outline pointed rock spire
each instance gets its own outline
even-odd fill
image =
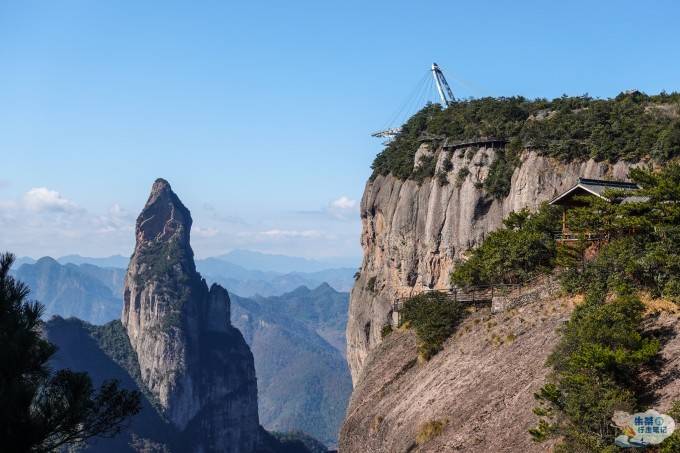
[[[157,179],[153,184],[149,198],[136,222],[136,246],[126,274],[122,319],[132,346],[137,354],[142,382],[159,403],[163,413],[175,426],[191,435],[196,451],[253,452],[260,441],[257,402],[257,389],[252,355],[240,332],[230,325],[230,302],[228,292],[218,285],[209,288],[196,269],[190,244],[191,214],[164,179]]]
[[[178,239],[189,249],[189,238],[192,221],[190,213],[173,191],[170,185],[165,179],[159,178],[153,184],[150,195],[144,207],[137,220],[136,233],[138,243],[156,240],[167,240],[174,235],[178,235]]]

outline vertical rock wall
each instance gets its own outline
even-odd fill
[[[449,284],[449,276],[455,260],[483,239],[485,235],[501,226],[503,218],[511,212],[527,207],[534,208],[572,186],[579,177],[625,179],[631,165],[623,162],[612,164],[592,161],[564,163],[538,154],[534,151],[525,151],[521,157],[521,164],[514,172],[509,195],[503,199],[495,199],[486,194],[482,186],[495,155],[495,149],[482,148],[478,149],[460,149],[452,152],[436,151],[437,173],[441,171],[444,161],[450,157],[453,167],[447,174],[448,184],[443,185],[435,178],[425,180],[421,186],[414,180],[403,181],[391,176],[378,176],[367,183],[361,203],[363,261],[359,276],[351,293],[349,317],[347,328],[347,356],[354,384],[360,376],[367,353],[381,341],[380,330],[391,318],[391,303],[395,298],[414,295],[428,288],[446,288]],[[424,144],[415,157],[430,152]]]

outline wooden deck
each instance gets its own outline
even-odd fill
[[[500,138],[490,137],[478,137],[480,138],[471,139],[460,141],[451,141],[446,138],[442,146],[444,149],[451,150],[470,147],[501,147],[505,146],[508,142],[508,140]]]
[[[490,137],[479,137],[462,140],[454,140],[441,135],[426,133],[424,133],[417,139],[422,142],[437,141],[442,141],[442,148],[449,150],[453,150],[461,148],[474,147],[504,147],[508,142],[508,140],[502,138]]]

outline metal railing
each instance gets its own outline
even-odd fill
[[[567,232],[562,231],[554,233],[554,237],[556,241],[577,241],[581,240],[588,241],[597,241],[605,239],[605,236],[599,233],[571,232]]]
[[[495,296],[510,296],[517,297],[522,295],[524,290],[543,277],[542,275],[538,275],[521,283],[511,284],[481,285],[472,286],[463,288],[457,287],[446,289],[427,289],[411,296],[398,298],[392,302],[392,312],[399,313],[403,308],[406,301],[420,294],[435,293],[443,294],[449,299],[467,306],[472,306],[476,309],[481,305],[487,305],[491,304]]]

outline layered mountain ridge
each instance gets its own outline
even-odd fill
[[[252,352],[258,383],[258,411],[261,425],[269,431],[288,432],[303,431],[330,446],[337,444],[337,436],[351,391],[351,380],[344,356],[345,334],[349,294],[337,291],[325,283],[312,289],[301,287],[277,297],[242,298],[229,291],[232,325],[240,330]],[[88,323],[54,318],[48,322],[49,332],[63,332],[52,339],[63,353],[55,367],[67,366],[100,375],[106,367],[104,358],[90,361],[93,366],[78,362],[74,356],[77,342],[65,340],[82,336],[81,331],[111,343],[130,343],[119,319],[123,305],[122,295],[126,271],[118,268],[103,268],[89,264],[60,264],[47,256],[33,264],[25,263],[13,271],[17,278],[28,283],[38,300],[52,304],[46,320],[55,315],[65,318],[75,316]],[[121,363],[130,363],[129,353],[133,354],[135,364],[137,359],[131,348],[106,350],[101,354],[122,357]],[[91,317],[101,309],[101,300],[110,316],[105,319]],[[134,365],[128,372],[132,375],[139,376],[139,365]],[[204,275],[199,262],[195,266]],[[144,389],[138,376],[135,381]],[[121,297],[111,299],[112,292]],[[107,339],[110,333],[116,341]],[[83,346],[92,343],[82,340]],[[67,292],[61,288],[74,288]],[[64,363],[70,357],[73,361]]]

